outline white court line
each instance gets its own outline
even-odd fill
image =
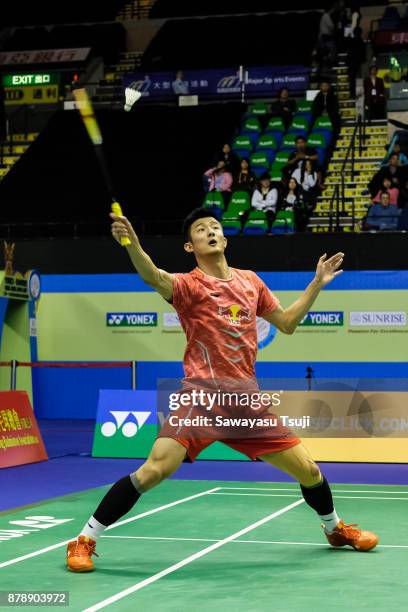
[[[375,490],[349,490],[337,489],[332,486],[331,485],[331,489],[334,494],[339,492],[346,493],[368,493],[391,494],[404,494],[408,495],[408,491],[397,491]],[[300,486],[296,483],[297,484],[290,488],[271,488],[249,487],[220,487],[221,490],[246,490],[250,491],[254,490],[265,491],[292,491],[297,489],[295,488]]]
[[[160,537],[148,536],[114,536],[100,536],[104,538],[131,539],[142,540],[153,540],[176,541],[190,541],[219,542],[220,540],[215,539],[193,538]],[[238,544],[242,543],[253,544],[270,544],[291,545],[314,546],[321,546],[328,547],[328,543],[300,542],[278,541],[248,540],[234,540],[230,543]],[[408,545],[383,545],[379,544],[376,548],[408,548]]]
[[[236,496],[254,496],[277,497],[299,497],[299,494],[277,494],[255,493],[231,493],[215,492],[210,495]],[[401,500],[408,501],[408,498],[390,497],[359,496],[333,495],[333,498],[340,499],[356,499],[379,500]]]
[[[124,524],[140,519],[177,505],[200,497],[218,491],[221,487],[216,487],[197,494],[183,498],[162,506],[153,509],[121,521],[115,523],[107,528],[107,530],[113,529]],[[2,563],[0,563],[0,569],[8,566],[42,554],[67,544],[71,540],[66,540],[64,541],[27,554]]]
[[[219,541],[214,543],[198,552],[193,554],[179,562],[174,564],[159,572],[104,600],[82,611],[84,612],[95,612],[106,607],[131,594],[155,582],[161,578],[200,558],[243,535],[249,532],[288,511],[304,502],[305,500],[301,499],[279,510]]]

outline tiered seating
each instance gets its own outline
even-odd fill
[[[2,148],[3,155],[0,159],[0,182],[8,174],[14,165],[26,151],[39,134],[37,133],[30,133],[26,134],[13,134],[12,144],[9,135]]]
[[[288,162],[289,157],[296,147],[295,141],[298,136],[303,136],[307,141],[307,146],[316,149],[320,166],[324,165],[327,155],[327,151],[332,142],[332,126],[328,117],[317,117],[312,125],[311,103],[301,99],[297,104],[297,109],[292,121],[286,131],[281,117],[270,116],[267,104],[255,103],[250,106],[242,122],[241,128],[232,142],[232,150],[241,158],[249,159],[252,171],[259,177],[268,172],[272,180],[278,182],[283,179],[283,171]],[[221,219],[226,234],[237,234],[241,232],[253,234],[266,233],[268,225],[265,214],[261,211],[252,211],[248,214],[250,207],[250,196],[244,192],[234,192],[225,211],[223,193],[211,192],[206,195],[203,204],[210,209]],[[272,233],[280,233],[294,231],[293,213],[282,211],[278,213],[272,228]]]

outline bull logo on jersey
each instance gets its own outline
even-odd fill
[[[230,325],[238,325],[244,320],[248,321],[251,319],[250,312],[244,309],[238,304],[234,304],[227,307],[219,307],[218,312],[218,316],[222,317],[227,319]]]

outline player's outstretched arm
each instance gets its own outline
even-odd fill
[[[337,276],[343,272],[339,269],[343,261],[344,253],[339,253],[326,260],[326,253],[321,257],[318,262],[315,276],[303,293],[292,305],[285,309],[280,306],[274,311],[264,316],[265,319],[277,327],[282,333],[292,334],[301,320],[305,317],[316,299],[321,289],[334,279]]]
[[[126,246],[130,258],[136,270],[143,280],[158,291],[166,300],[171,300],[173,293],[173,275],[165,271],[158,268],[147,254],[142,248],[139,240],[131,224],[127,218],[110,213],[112,221],[111,231],[115,240],[120,244],[120,239],[124,237],[129,238],[131,244]]]

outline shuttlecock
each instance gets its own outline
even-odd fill
[[[126,101],[124,106],[124,110],[128,112],[130,111],[135,102],[136,102],[140,99],[142,95],[139,91],[129,87],[128,86],[125,90],[125,97]]]

